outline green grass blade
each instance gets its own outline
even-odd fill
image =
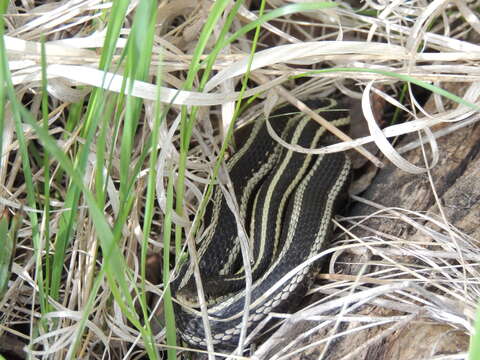
[[[27,191],[26,202],[29,207],[33,209],[37,209],[36,200],[36,191],[33,182],[33,175],[30,164],[30,159],[27,140],[24,135],[23,125],[21,113],[22,107],[17,99],[11,79],[6,56],[5,45],[3,36],[0,37],[0,69],[3,73],[4,84],[2,84],[6,90],[6,95],[9,101],[12,111],[13,118],[15,123],[15,129],[19,145],[19,151],[21,156],[24,179]],[[41,246],[38,217],[36,212],[30,211],[28,215],[31,223],[32,237],[36,261],[35,266],[35,276],[38,286],[39,296],[39,300],[42,312],[46,312],[47,300],[45,294],[45,290],[43,278],[43,265],[42,256],[43,250]],[[2,16],[0,24],[3,33],[3,18]]]
[[[80,190],[74,183],[70,183],[68,187],[65,204],[66,211],[62,213],[60,221],[60,227],[55,239],[55,253],[52,268],[51,295],[53,298],[58,299],[61,275],[65,256],[65,252],[72,237],[73,225],[76,220]],[[105,91],[101,87],[93,90],[89,100],[86,117],[82,134],[86,139],[85,145],[79,148],[75,161],[76,167],[79,173],[84,173],[90,144],[92,143],[97,129],[101,119],[106,120],[104,109],[105,100]],[[99,64],[100,69],[108,70],[116,50],[116,45],[130,2],[127,0],[114,1],[108,20],[106,37],[104,42]],[[101,207],[104,200],[103,172],[97,173],[96,179],[97,199]],[[100,152],[97,154],[99,161],[97,161],[98,166],[103,165],[102,157],[103,153],[102,140],[100,140]],[[81,110],[81,104],[78,109]]]
[[[257,19],[249,23],[241,28],[229,37],[225,39],[220,40],[207,58],[207,63],[215,60],[221,50],[227,45],[235,41],[241,36],[246,34],[252,30],[263,24],[280,17],[296,13],[328,9],[338,6],[339,5],[332,2],[314,2],[310,3],[303,3],[287,5],[283,7],[270,11],[264,15],[259,16]]]
[[[43,127],[39,126],[36,122],[26,110],[22,108],[21,111],[23,117],[29,125],[33,127],[39,139],[45,148],[59,163],[71,178],[72,182],[81,190],[87,203],[91,218],[93,221],[103,252],[103,263],[110,289],[114,295],[115,299],[127,317],[137,328],[141,329],[142,327],[135,312],[131,295],[125,272],[127,268],[120,250],[116,243],[112,232],[103,214],[103,209],[99,208],[94,196],[83,182],[83,178],[78,171],[58,146],[54,140]],[[129,305],[127,308],[125,304]]]
[[[3,251],[0,251],[0,300],[1,300],[7,288],[11,273],[11,267],[14,255],[15,249],[15,242],[16,238],[10,233],[9,228],[8,213],[5,211],[3,215],[0,218],[0,247]]]
[[[170,284],[170,246],[172,223],[173,195],[174,178],[172,173],[170,173],[168,178],[167,191],[167,201],[166,208],[167,210],[165,214],[163,230],[163,276],[164,292],[163,299],[165,310],[166,331],[167,343],[169,345],[176,345],[176,332],[175,321]],[[169,360],[174,360],[176,357],[176,351],[170,348],[167,352]]]
[[[43,157],[43,179],[44,184],[43,191],[44,195],[43,218],[42,220],[44,224],[42,236],[45,240],[45,287],[48,294],[50,286],[51,270],[50,247],[50,230],[49,226],[50,222],[50,159],[48,153],[44,152]],[[42,88],[42,99],[41,106],[42,110],[43,126],[47,132],[49,128],[48,117],[49,112],[48,105],[47,76],[47,63],[44,38],[41,42],[41,64],[42,82],[41,80]]]
[[[6,100],[7,96],[6,81],[6,75],[9,71],[8,66],[8,61],[5,53],[4,30],[5,32],[4,16],[6,8],[7,8],[8,2],[0,2],[0,51],[5,55],[0,55],[0,130],[3,133],[5,121]],[[3,165],[2,163],[3,157],[3,136],[0,136],[0,169]]]
[[[480,308],[477,310],[475,322],[475,331],[474,335],[470,338],[470,342],[469,346],[468,357],[469,360],[476,360],[480,359]]]
[[[13,256],[12,251],[14,247],[12,246],[10,237],[8,235],[8,225],[7,214],[5,211],[0,220],[0,247],[5,250],[0,253],[0,299],[2,298],[7,287],[10,276],[10,267],[12,256]]]
[[[408,83],[412,83],[419,86],[424,88],[432,92],[445,97],[460,104],[467,106],[476,111],[480,111],[480,106],[469,102],[454,94],[448,91],[443,89],[424,81],[415,78],[411,76],[388,71],[380,70],[376,69],[356,68],[331,68],[329,69],[325,69],[309,71],[302,74],[292,76],[293,79],[326,73],[333,72],[359,72],[379,74],[388,77],[396,78],[400,80]]]

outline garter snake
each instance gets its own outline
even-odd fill
[[[253,255],[251,298],[249,312],[248,331],[254,328],[272,311],[279,312],[285,311],[306,292],[310,280],[309,273],[319,262],[313,263],[292,274],[292,270],[309,258],[317,254],[326,244],[332,230],[331,218],[346,200],[350,162],[343,153],[309,155],[292,151],[278,144],[268,133],[265,118],[256,121],[244,139],[240,140],[238,151],[226,162],[239,208],[240,217],[244,223]],[[237,346],[241,329],[245,300],[245,280],[235,218],[231,212],[220,189],[216,189],[205,213],[206,236],[199,245],[198,251],[200,271],[208,304],[208,312],[214,345],[226,349]],[[177,328],[183,340],[194,347],[206,347],[205,333],[196,297],[192,267],[186,262],[181,267],[172,285],[173,294],[177,299],[175,306]],[[275,112],[268,121],[276,133],[291,144],[309,148],[315,148],[334,142],[333,137],[315,122],[291,107],[286,107]],[[325,98],[306,102],[335,126],[346,126],[349,122],[348,111],[338,106],[334,100]]]

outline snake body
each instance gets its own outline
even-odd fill
[[[238,203],[240,216],[248,235],[253,254],[252,271],[251,303],[249,307],[248,332],[253,329],[272,312],[285,312],[308,288],[311,269],[319,265],[317,261],[293,271],[297,267],[316,254],[326,245],[332,229],[331,218],[345,202],[350,169],[350,160],[342,153],[311,155],[295,152],[280,145],[268,133],[265,119],[257,119],[245,138],[240,142],[239,149],[226,164]],[[227,349],[235,347],[239,340],[245,303],[245,280],[235,218],[224,199],[221,189],[216,189],[205,214],[207,233],[198,250],[200,268],[204,289],[209,305],[208,312],[213,342],[218,348]],[[179,275],[172,284],[172,290],[178,301],[175,306],[177,328],[183,340],[193,346],[206,348],[205,333],[200,312],[195,299],[196,290],[194,284],[192,267],[187,263],[180,268]],[[327,134],[324,128],[291,107],[286,107],[274,113],[269,120],[274,131],[291,144],[309,148],[314,148],[334,142],[332,136]],[[333,99],[317,99],[306,103],[338,127],[349,123],[348,111],[339,107]]]

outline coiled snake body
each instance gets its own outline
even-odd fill
[[[251,299],[249,310],[248,332],[252,330],[271,312],[287,311],[307,290],[312,267],[318,266],[318,261],[297,271],[291,271],[323,249],[327,242],[332,229],[331,218],[346,201],[350,162],[343,153],[309,155],[288,150],[269,136],[265,119],[257,119],[247,136],[240,144],[239,149],[226,163],[239,207],[240,217],[244,222],[253,253]],[[198,250],[199,262],[203,284],[209,306],[208,311],[214,346],[226,349],[236,347],[240,334],[245,303],[245,280],[235,218],[228,207],[220,189],[216,189],[206,212],[205,221],[208,231]],[[183,340],[195,347],[206,347],[205,336],[201,314],[194,300],[196,292],[192,269],[187,262],[181,268],[172,288],[178,302],[175,306],[177,328]],[[333,142],[333,137],[315,122],[291,107],[287,107],[276,112],[268,118],[272,128],[284,141],[307,148],[316,148]],[[339,107],[333,99],[319,99],[306,103],[338,127],[349,123],[348,111]]]

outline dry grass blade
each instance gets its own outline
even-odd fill
[[[419,351],[413,358],[466,359],[468,337],[475,335],[475,315],[480,296],[479,233],[473,228],[479,199],[477,179],[463,185],[457,175],[474,176],[476,172],[468,165],[477,160],[478,144],[455,159],[463,140],[447,149],[441,144],[463,132],[477,133],[480,103],[480,2],[475,0],[337,1],[326,9],[314,9],[309,1],[265,0],[265,12],[287,11],[265,22],[255,1],[245,1],[229,19],[236,2],[228,3],[215,25],[207,22],[219,2],[182,0],[105,2],[100,0],[20,1],[2,3],[4,25],[1,70],[0,213],[26,211],[19,233],[7,290],[0,300],[0,343],[10,342],[0,355],[52,359],[77,358],[104,358],[121,359],[181,357],[193,353],[236,359],[298,359],[302,356],[324,359],[374,359],[386,341],[393,344],[386,356],[409,357],[395,345],[417,333]],[[245,332],[236,354],[221,353],[209,342],[211,352],[171,344],[172,330],[166,327],[163,304],[168,301],[168,290],[156,279],[144,277],[145,273],[160,274],[160,264],[145,272],[145,255],[172,254],[167,283],[175,278],[181,261],[180,248],[196,262],[196,251],[208,231],[199,212],[227,129],[235,117],[235,102],[241,99],[250,106],[241,107],[239,125],[249,122],[286,100],[316,118],[302,100],[320,96],[349,97],[354,106],[362,99],[361,133],[310,153],[327,153],[356,149],[378,167],[392,163],[407,172],[427,175],[417,178],[431,198],[431,207],[398,207],[352,195],[353,202],[370,207],[370,213],[335,220],[340,233],[330,247],[286,275],[265,293],[265,298],[317,258],[331,259],[295,313],[272,314],[252,333]],[[251,260],[249,244],[229,178],[221,170],[218,182],[237,220],[245,263]],[[92,194],[115,246],[107,249],[87,194]],[[136,16],[149,5],[154,33],[139,33]],[[170,235],[165,227],[167,219],[180,229],[182,243],[166,246],[161,237]],[[465,200],[452,204],[449,187],[437,186],[442,181],[461,187]],[[186,119],[195,119],[184,164],[182,160]],[[461,164],[450,173],[435,172],[448,157]],[[428,351],[420,347],[427,328],[436,328]],[[260,30],[258,39],[240,30],[255,20]],[[135,56],[135,45],[148,43],[150,52]],[[153,203],[151,226],[146,228],[146,204]],[[251,71],[245,92],[239,91],[241,78]],[[442,347],[450,336],[458,347],[446,350]],[[210,38],[201,40],[202,29],[212,25]],[[409,156],[420,147],[424,153],[413,161]],[[183,198],[178,209],[169,205],[169,200]],[[189,86],[185,85],[194,67],[198,71]],[[255,342],[259,334],[263,342],[257,347],[243,348]],[[304,5],[311,10],[298,13],[290,9]],[[209,68],[211,54],[225,42]],[[392,139],[406,135],[409,141],[398,144]],[[67,169],[65,161],[80,170],[77,174]],[[204,51],[198,55],[195,50],[204,40]],[[158,151],[154,167],[148,157]],[[343,345],[356,338],[361,345]],[[425,194],[402,193],[415,199]],[[169,177],[176,182],[169,194]],[[81,181],[85,188],[76,188],[75,181]],[[452,84],[463,84],[446,93]],[[424,104],[431,91],[430,107]],[[231,33],[239,36],[226,43]],[[185,185],[181,196],[178,181]],[[154,191],[148,186],[152,175]],[[396,196],[396,187],[387,197]],[[159,137],[151,142],[156,129]],[[408,121],[393,123],[400,117]]]

